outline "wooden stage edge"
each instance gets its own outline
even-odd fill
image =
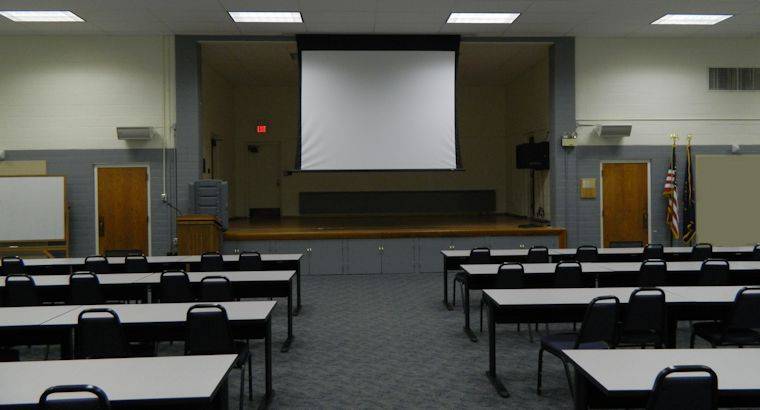
[[[530,223],[527,219],[503,215],[481,216],[466,216],[393,216],[329,217],[288,217],[257,220],[239,219],[231,220],[229,229],[224,233],[224,239],[228,241],[333,239],[407,238],[424,237],[514,236],[557,236],[559,247],[566,247],[567,233],[564,228],[551,226],[542,227],[520,228],[519,225]]]

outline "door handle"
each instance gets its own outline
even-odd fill
[[[98,224],[98,228],[99,236],[104,236],[105,232],[105,226],[103,218],[99,218]]]

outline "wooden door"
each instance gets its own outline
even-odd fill
[[[246,208],[251,209],[280,209],[280,180],[282,173],[280,165],[280,147],[279,143],[273,142],[250,142],[248,146],[245,172],[247,176],[247,201]]]
[[[149,251],[148,242],[148,173],[146,167],[97,167],[97,190],[98,252],[102,254],[107,250],[138,249],[147,255]]]
[[[649,236],[648,203],[649,199],[648,186],[648,163],[603,163],[602,168],[603,187],[602,185],[603,246],[608,247],[615,242],[639,242],[645,245],[648,244]]]

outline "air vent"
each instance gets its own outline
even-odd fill
[[[760,91],[760,67],[750,68],[726,67],[711,67],[709,70],[709,90],[740,91]]]

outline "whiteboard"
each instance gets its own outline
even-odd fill
[[[65,176],[12,176],[10,177],[0,177],[0,241],[48,241],[65,240]]]
[[[711,243],[715,246],[733,246],[752,245],[760,241],[760,219],[756,213],[760,202],[760,192],[757,188],[757,180],[760,175],[760,155],[696,155],[695,184],[697,231],[697,241]]]

